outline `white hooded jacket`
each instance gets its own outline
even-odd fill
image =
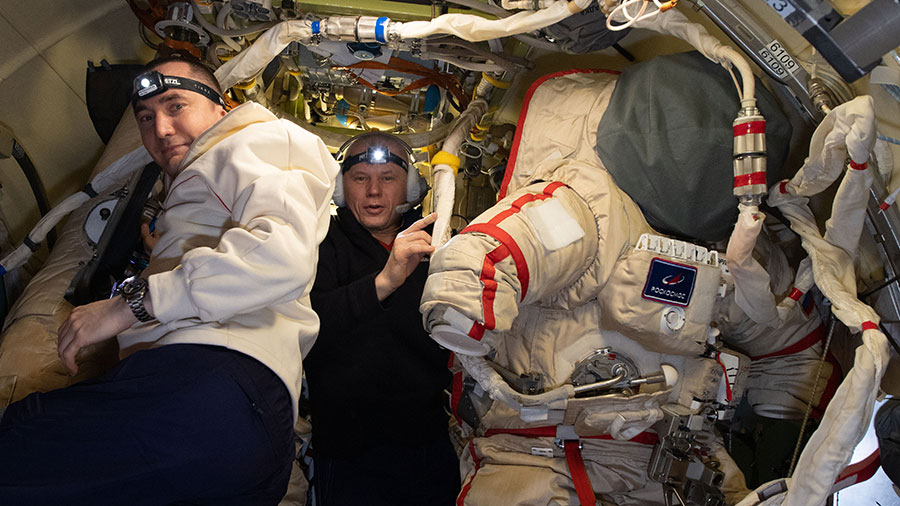
[[[288,121],[280,120],[259,104],[247,103],[233,110],[196,139],[181,164],[181,172],[166,184],[168,192],[157,228],[161,236],[152,253],[150,263],[142,275],[148,279],[156,321],[136,325],[118,336],[122,357],[144,348],[181,343],[217,345],[247,354],[270,368],[283,380],[292,398],[295,417],[301,385],[302,358],[313,345],[320,323],[310,305],[308,295],[315,277],[318,247],[329,226],[329,205],[338,168],[321,139]]]

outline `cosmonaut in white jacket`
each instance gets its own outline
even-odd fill
[[[319,322],[309,302],[319,244],[328,230],[330,202],[338,166],[320,139],[252,102],[226,113],[224,99],[209,85],[215,80],[181,58],[157,61],[135,80],[134,110],[145,148],[165,173],[166,198],[158,225],[161,233],[143,276],[123,282],[122,295],[76,307],[60,329],[59,356],[74,374],[79,349],[118,337],[122,360],[103,377],[44,393],[34,393],[7,408],[0,424],[0,495],[7,504],[164,504],[186,500],[224,504],[276,504],[285,493],[294,454],[293,426],[298,416],[302,358],[314,342]]]

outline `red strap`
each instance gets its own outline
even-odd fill
[[[873,322],[869,321],[864,321],[861,326],[863,331],[870,330],[878,330],[878,325]]]
[[[815,419],[820,420],[823,415],[826,408],[829,403],[834,396],[843,379],[843,372],[840,364],[829,349],[829,351],[826,356],[826,361],[832,366],[832,370],[818,403],[812,410],[811,416]]]
[[[729,381],[728,376],[727,369],[724,364],[720,359],[718,352],[716,355],[716,360],[721,367],[723,372],[726,388],[726,399],[730,402],[732,401],[733,395],[732,389]]]
[[[472,482],[475,478],[480,467],[481,462],[474,448],[474,440],[470,440],[469,443],[468,448],[473,460],[475,468],[472,474],[466,482],[457,498],[456,505],[459,506],[464,506],[465,502],[465,498],[470,490]]]
[[[462,422],[461,418],[458,413],[458,408],[463,392],[463,374],[461,370],[453,375],[451,398],[451,411],[458,424],[461,426]]]
[[[568,468],[581,506],[596,506],[596,500],[591,483],[586,471],[579,446],[578,440],[569,440],[564,443],[565,456]]]
[[[850,486],[870,479],[878,470],[880,466],[880,449],[875,448],[875,451],[863,460],[848,466],[839,474],[831,491],[832,494],[840,490]]]
[[[734,188],[737,188],[750,185],[760,184],[765,185],[766,183],[766,172],[764,171],[753,172],[753,173],[736,176],[734,178]]]
[[[765,121],[751,121],[749,122],[741,123],[733,127],[733,133],[734,137],[750,134],[765,134]]]
[[[487,223],[476,223],[465,228],[459,233],[479,232],[489,236],[501,243],[501,246],[489,253],[489,255],[494,255],[493,263],[499,262],[507,255],[499,256],[501,248],[508,254],[511,255],[516,266],[516,275],[519,281],[522,291],[521,298],[524,299],[528,287],[529,279],[529,272],[526,260],[521,250],[515,241],[510,235],[495,224]],[[485,257],[485,265],[489,262]],[[482,273],[482,282],[485,277]],[[493,278],[493,272],[490,277]]]
[[[555,437],[557,428],[554,426],[541,426],[539,427],[528,428],[488,429],[485,433],[484,437],[489,437],[500,434],[506,434],[532,438],[541,437]],[[658,435],[652,432],[645,431],[626,441],[638,443],[650,446],[656,445],[659,441]],[[600,434],[602,435],[584,436],[580,436],[581,439],[615,440],[610,434]]]
[[[472,326],[467,335],[478,341],[480,341],[483,337],[485,330],[484,326],[478,323],[479,322],[474,322]]]
[[[824,339],[825,335],[825,329],[824,324],[822,324],[804,338],[790,346],[781,350],[767,354],[758,356],[750,356],[751,360],[756,360],[793,354],[804,350]]]
[[[851,169],[856,170],[865,170],[867,167],[867,162],[862,162],[864,163],[859,164],[855,162],[851,159],[849,164]]]
[[[803,296],[803,292],[796,288],[796,287],[792,289],[792,290],[788,296],[789,298],[794,300],[795,301],[799,301],[802,296]]]

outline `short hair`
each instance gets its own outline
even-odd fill
[[[211,68],[201,61],[189,55],[185,55],[181,53],[172,53],[172,54],[152,60],[145,65],[143,72],[147,72],[155,69],[158,67],[171,62],[181,62],[187,64],[191,70],[191,76],[180,76],[192,78],[210,87],[220,95],[223,95],[223,91]]]

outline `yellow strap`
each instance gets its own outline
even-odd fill
[[[506,89],[510,86],[511,82],[509,81],[500,81],[492,77],[488,74],[483,72],[482,75],[483,78],[496,88],[502,89]]]
[[[248,90],[254,87],[256,83],[256,77],[251,80],[243,83],[237,83],[232,87],[242,90]]]
[[[448,165],[454,170],[454,175],[457,173],[460,166],[460,158],[448,152],[441,150],[434,154],[435,155],[431,158],[431,162],[432,168],[439,164],[443,164]]]

